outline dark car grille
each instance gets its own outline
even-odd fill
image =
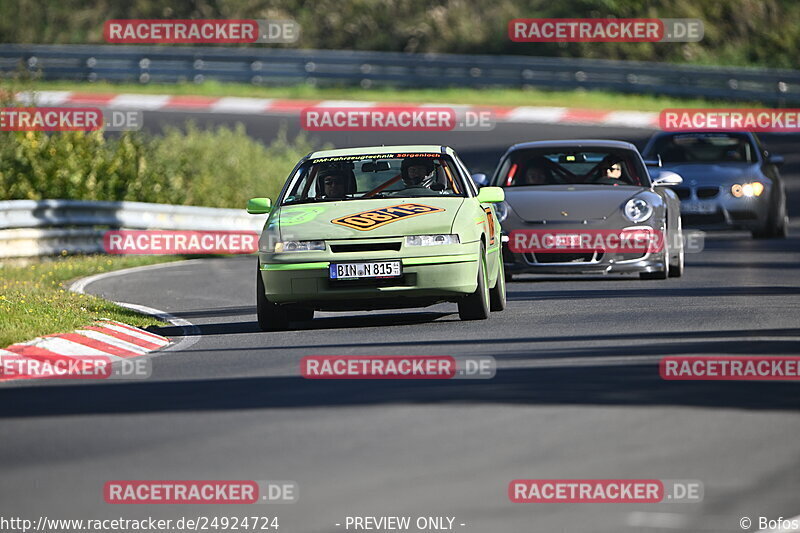
[[[331,250],[333,253],[354,252],[388,251],[399,251],[401,247],[401,242],[391,242],[389,243],[370,243],[348,244],[331,244]]]
[[[682,214],[681,217],[683,225],[688,226],[697,226],[717,224],[721,224],[726,223],[725,215],[721,212],[710,214]]]
[[[729,211],[731,218],[737,221],[757,220],[758,217],[756,213],[751,211]]]
[[[707,199],[716,197],[720,192],[718,187],[699,187],[697,190],[697,197],[700,199]]]
[[[688,199],[690,196],[690,189],[683,187],[678,187],[680,188],[675,188],[673,189],[674,191],[680,199]]]

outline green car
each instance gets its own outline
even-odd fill
[[[423,307],[442,302],[456,302],[461,320],[487,319],[490,311],[503,310],[506,302],[500,227],[493,204],[504,201],[503,189],[488,186],[478,191],[464,164],[450,147],[425,145],[421,146],[386,146],[320,151],[309,154],[298,163],[287,180],[274,207],[268,198],[253,198],[246,207],[250,214],[270,213],[259,241],[257,284],[257,308],[259,325],[264,331],[288,329],[290,322],[312,320],[315,310],[338,311]]]

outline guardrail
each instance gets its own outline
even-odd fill
[[[512,56],[435,54],[414,54],[387,52],[212,47],[81,45],[24,45],[0,44],[0,72],[11,72],[21,67],[41,74],[45,80],[72,80],[151,83],[200,82],[213,80],[275,86],[305,83],[317,85],[347,85],[364,87],[390,86],[426,88],[449,87],[534,87],[548,89],[600,89],[618,92],[761,102],[779,106],[800,103],[800,70],[690,66],[661,63]]]
[[[103,233],[109,229],[212,230],[219,231],[261,231],[267,215],[257,216],[247,214],[244,210],[172,205],[135,202],[101,202],[66,200],[13,200],[0,202],[0,257],[31,257],[58,254],[65,250],[69,253],[103,253],[102,241]]]

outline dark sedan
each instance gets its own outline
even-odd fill
[[[777,168],[784,162],[781,156],[769,154],[763,147],[756,135],[748,132],[665,132],[654,134],[643,151],[644,158],[650,160],[661,159],[662,169],[674,171],[683,177],[684,183],[674,189],[681,201],[681,212],[685,225],[706,230],[738,229],[750,231],[755,238],[782,238],[787,235],[788,223],[785,190]]]

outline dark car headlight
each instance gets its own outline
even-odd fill
[[[746,182],[741,184],[737,183],[732,185],[730,190],[732,195],[737,198],[743,198],[741,197],[750,198],[760,196],[764,191],[764,184],[758,181],[753,181],[751,182]]]

